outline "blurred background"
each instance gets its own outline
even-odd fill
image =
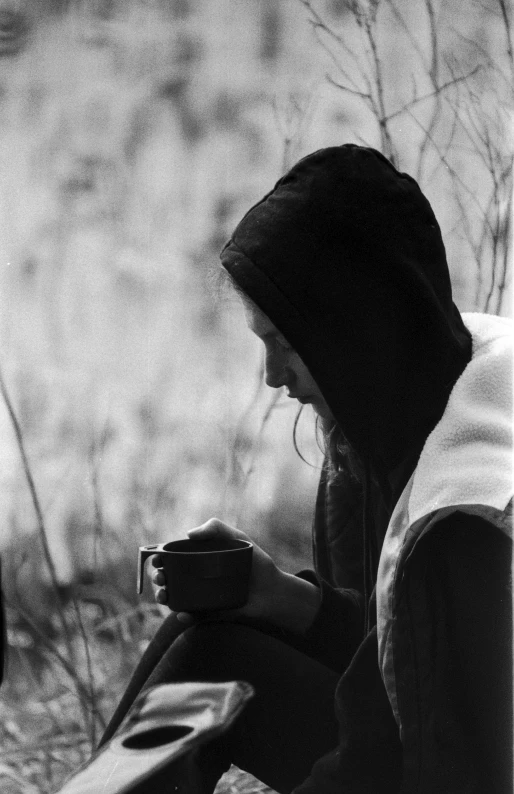
[[[4,792],[51,792],[89,753],[164,611],[152,603],[149,585],[142,600],[135,595],[137,545],[173,539],[214,515],[244,528],[289,571],[310,565],[310,526],[321,457],[310,409],[301,413],[297,436],[304,463],[294,450],[292,431],[297,407],[263,385],[261,349],[247,331],[237,299],[216,283],[218,252],[240,217],[300,157],[316,148],[352,141],[376,147],[419,180],[441,224],[460,310],[510,314],[513,41],[509,5],[501,0],[471,0],[453,5],[439,0],[17,0],[0,0],[0,539],[9,657],[0,699],[1,787]]]

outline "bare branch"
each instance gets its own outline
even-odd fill
[[[316,24],[329,34],[333,39],[343,46],[346,46],[344,39],[340,35],[336,34],[334,30],[325,22],[318,12],[314,9],[310,0],[298,0],[308,11],[311,15]]]
[[[430,140],[434,133],[436,126],[441,115],[441,93],[439,85],[439,49],[437,25],[432,0],[425,0],[425,5],[429,22],[431,51],[431,60],[428,74],[435,93],[435,101],[429,122],[427,128],[427,133],[424,137],[420,147],[418,159],[417,174],[418,181],[422,178],[424,163]]]
[[[2,372],[0,367],[0,391],[8,411],[12,426],[14,431],[23,469],[37,520],[39,535],[43,549],[43,553],[49,572],[53,589],[57,597],[59,606],[58,612],[59,617],[71,656],[72,643],[68,625],[64,614],[64,610],[59,595],[59,586],[56,568],[51,554],[45,522],[39,498],[26,452],[24,439],[20,424],[12,403]]]
[[[428,29],[428,53],[401,6],[396,0],[384,0],[391,21],[395,24],[423,70],[423,75],[412,75],[412,90],[402,81],[401,107],[389,113],[389,80],[380,43],[379,3],[364,7],[355,2],[347,4],[351,13],[340,33],[332,29],[314,8],[312,0],[299,0],[307,10],[318,38],[340,71],[336,78],[327,75],[327,81],[346,94],[362,101],[371,112],[379,129],[382,150],[394,163],[397,159],[394,120],[407,115],[422,132],[417,151],[416,167],[418,182],[431,181],[444,168],[453,196],[453,205],[460,216],[456,225],[477,266],[477,302],[487,282],[486,308],[500,305],[508,278],[506,251],[510,247],[509,220],[505,218],[504,193],[509,173],[500,147],[505,125],[504,116],[508,111],[505,87],[511,92],[514,79],[508,80],[504,63],[505,51],[501,52],[501,62],[495,57],[499,51],[490,53],[479,43],[458,29],[454,29],[455,40],[463,46],[473,65],[463,69],[451,51],[443,51],[437,9],[443,8],[433,0],[419,0],[425,12]],[[514,76],[513,46],[508,6],[504,0],[496,0],[496,7],[489,5],[479,13],[487,12],[496,26],[503,21],[507,39],[507,57]],[[483,173],[479,190],[453,164],[463,151],[475,167]],[[489,109],[476,77],[481,73],[494,94],[494,110]],[[341,53],[327,46],[327,37],[336,44]],[[354,31],[362,40],[348,38]],[[446,32],[453,27],[445,25]]]
[[[503,300],[507,290],[509,267],[511,259],[510,255],[511,239],[512,199],[512,191],[510,191],[508,203],[505,214],[506,222],[503,237],[504,243],[503,250],[502,267],[498,287],[498,295],[496,307],[496,312],[499,314],[502,308]]]
[[[445,166],[445,162],[441,158],[441,152],[445,160],[447,159],[455,137],[458,124],[454,112],[452,115],[452,123],[450,131],[443,151],[442,147],[439,154],[439,159],[436,166],[432,170],[432,172],[425,179],[425,184],[430,183],[439,169],[443,166]]]
[[[507,52],[511,66],[511,70],[514,75],[514,58],[513,45],[511,31],[511,26],[510,21],[508,17],[507,8],[504,0],[497,0],[499,4],[505,31],[507,42]]]
[[[385,117],[385,121],[388,122],[404,113],[414,106],[439,94],[451,86],[467,80],[483,68],[479,65],[465,75],[454,78],[439,86],[435,90],[421,96]]]
[[[439,79],[439,51],[437,25],[432,0],[425,0],[425,5],[429,22],[432,56],[429,71],[429,75],[434,86],[438,85]]]
[[[484,219],[485,223],[489,225],[485,210],[481,205],[475,193],[463,180],[460,175],[452,165],[440,149],[435,140],[432,137],[431,143],[441,160],[456,183],[460,184],[465,193],[467,193],[471,200],[476,206]],[[426,133],[426,131],[422,126],[418,119],[414,115],[407,111],[415,123]],[[493,231],[489,226],[489,231]]]
[[[498,216],[496,216],[496,228],[491,240],[492,244],[492,259],[491,278],[489,290],[484,305],[484,312],[488,313],[490,309],[491,304],[496,287],[496,283],[497,269],[494,265],[496,261],[499,240],[498,237]]]
[[[77,624],[84,648],[88,681],[88,697],[91,714],[90,737],[92,748],[96,746],[97,741],[96,726],[96,720],[100,721],[100,725],[103,731],[106,725],[98,707],[92,662],[88,639],[83,622],[78,601],[74,596],[72,602],[76,616]]]
[[[329,56],[337,68],[348,82],[358,91],[358,86],[356,82],[349,73],[342,65],[340,57],[335,54],[328,46],[326,42],[321,38],[321,34],[325,34],[334,41],[353,62],[359,72],[362,72],[363,67],[358,57],[348,43],[345,37],[338,35],[328,24],[313,7],[309,0],[299,0],[300,3],[308,10],[312,17],[309,22],[314,30],[315,34],[320,45]]]
[[[377,91],[377,109],[376,114],[382,140],[382,146],[384,153],[390,158],[392,163],[396,165],[398,161],[396,150],[391,136],[386,115],[385,106],[385,97],[382,64],[379,56],[377,43],[375,38],[374,29],[370,21],[366,18],[364,22],[364,27],[371,50],[375,74],[375,80]]]
[[[396,6],[393,0],[387,0],[387,3],[393,15],[409,39],[425,70],[429,69],[428,68],[424,54],[413,32]]]
[[[80,679],[77,675],[74,664],[62,654],[58,647],[38,625],[32,617],[21,605],[19,601],[11,605],[8,598],[4,592],[3,596],[8,606],[10,606],[20,614],[37,636],[43,645],[59,662],[71,679],[76,690],[81,708],[86,717],[85,722],[87,725],[87,706],[89,699],[89,693]]]
[[[326,76],[327,81],[335,87],[369,102],[372,101],[372,94],[356,90],[353,89],[338,82],[334,79],[328,74]]]

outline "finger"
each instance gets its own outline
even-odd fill
[[[161,568],[163,563],[161,555],[157,554],[151,557],[151,563],[154,568]]]
[[[198,540],[210,538],[234,538],[244,540],[249,540],[248,536],[243,532],[235,528],[228,526],[218,519],[212,518],[201,526],[193,529],[188,532],[188,537],[192,540],[198,539]]]
[[[228,610],[217,612],[213,611],[208,613],[209,614],[204,613],[204,618],[211,621],[224,622],[232,622],[240,618],[242,613],[240,609],[233,610]]]
[[[152,574],[151,579],[153,584],[159,587],[166,587],[166,578],[163,571],[159,569]]]
[[[164,588],[159,588],[155,593],[155,599],[158,603],[162,605],[166,605],[167,604],[168,596],[167,590]]]
[[[241,610],[235,609],[236,610],[215,611],[211,610],[192,613],[182,612],[177,613],[177,617],[181,622],[190,624],[192,623],[215,622],[232,622],[241,617]]]
[[[192,614],[184,612],[179,612],[175,614],[178,621],[184,624],[189,625],[193,624],[196,620],[194,616]]]

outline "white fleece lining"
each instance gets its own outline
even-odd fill
[[[504,510],[512,496],[513,488],[512,455],[512,324],[508,319],[482,314],[463,314],[464,322],[472,334],[473,353],[471,361],[455,385],[442,418],[428,438],[415,471],[409,505],[410,523],[436,510],[454,505],[481,504]]]
[[[479,314],[464,314],[463,319],[472,335],[472,359],[453,389],[441,421],[427,439],[418,463],[393,512],[383,544],[377,576],[377,624],[380,668],[395,718],[402,729],[397,703],[392,636],[394,617],[394,596],[400,556],[411,526],[438,510],[460,505],[468,512],[480,514],[480,505],[504,511],[513,495],[512,456],[512,322],[503,318]],[[511,527],[505,524],[500,527],[506,532],[511,532]]]

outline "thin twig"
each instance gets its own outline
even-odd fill
[[[96,719],[98,719],[103,730],[106,726],[103,717],[100,713],[97,704],[96,690],[89,644],[80,612],[79,604],[76,598],[72,596],[72,601],[76,616],[77,624],[82,641],[85,653],[87,674],[89,687],[88,688],[89,706],[91,715],[90,734],[92,748],[96,746]]]
[[[504,0],[497,0],[499,4],[505,31],[507,43],[507,52],[509,59],[513,75],[514,77],[514,54],[510,21],[508,15],[507,11],[507,7]]]
[[[332,51],[320,37],[320,32],[327,34],[327,36],[337,43],[345,55],[347,55],[353,62],[361,74],[363,70],[362,65],[358,57],[344,36],[337,34],[313,7],[310,0],[298,0],[308,11],[312,17],[309,22],[314,30],[318,41],[325,51],[333,61],[337,68],[348,82],[352,84],[355,90],[358,90],[358,85],[344,68],[341,62],[340,56],[336,56]]]
[[[73,682],[78,696],[81,707],[84,711],[89,698],[89,695],[87,690],[76,674],[72,663],[59,651],[57,647],[40,628],[28,612],[21,607],[19,603],[15,605],[11,603],[4,593],[3,595],[6,604],[14,610],[17,610],[22,617],[30,626],[46,649],[57,659]],[[87,724],[87,719],[84,723]]]
[[[377,90],[377,107],[376,116],[379,126],[384,154],[386,154],[395,166],[398,160],[392,137],[389,129],[385,103],[385,91],[382,70],[382,64],[379,56],[377,43],[375,38],[374,27],[367,17],[364,22],[364,27],[371,50],[375,77],[375,83]]]
[[[420,46],[411,29],[400,12],[397,8],[393,0],[387,0],[387,3],[393,15],[408,37],[425,70],[427,70],[427,65],[425,61],[425,58]]]
[[[439,46],[436,16],[432,2],[432,0],[425,0],[425,6],[429,22],[431,50],[432,55],[428,72],[429,78],[435,92],[435,101],[427,128],[428,134],[424,136],[420,146],[418,158],[417,173],[418,182],[422,179],[424,163],[430,141],[434,134],[435,129],[441,115],[442,106],[441,93],[439,83]]]
[[[422,102],[432,98],[445,90],[449,87],[468,79],[478,72],[482,67],[479,65],[465,75],[451,79],[434,90],[415,99],[403,106],[399,109],[385,116],[384,121],[388,122],[409,110],[414,106]]]
[[[58,606],[58,613],[68,648],[71,661],[73,657],[72,642],[67,621],[64,612],[64,605],[60,594],[57,573],[50,549],[46,527],[40,502],[26,452],[22,430],[8,392],[2,371],[0,366],[0,390],[8,411],[15,434],[25,476],[36,515],[40,540],[42,544],[44,557],[49,571],[52,585],[57,598]]]
[[[241,502],[237,520],[239,523],[244,504],[242,497],[245,493],[248,482],[254,470],[257,456],[257,448],[273,411],[276,407],[281,396],[281,392],[277,390],[272,395],[265,412],[260,425],[259,430],[252,446],[252,455],[241,485]]]
[[[370,93],[359,91],[361,90],[355,90],[347,86],[340,83],[333,78],[328,74],[326,76],[327,81],[335,87],[344,91],[367,101],[371,101],[372,97]]]
[[[502,268],[498,288],[498,295],[496,309],[496,313],[500,314],[502,307],[508,284],[508,278],[509,266],[511,262],[510,250],[512,239],[511,232],[513,193],[510,189],[507,205],[505,212],[505,228],[503,234],[503,239],[504,243],[503,248]]]

